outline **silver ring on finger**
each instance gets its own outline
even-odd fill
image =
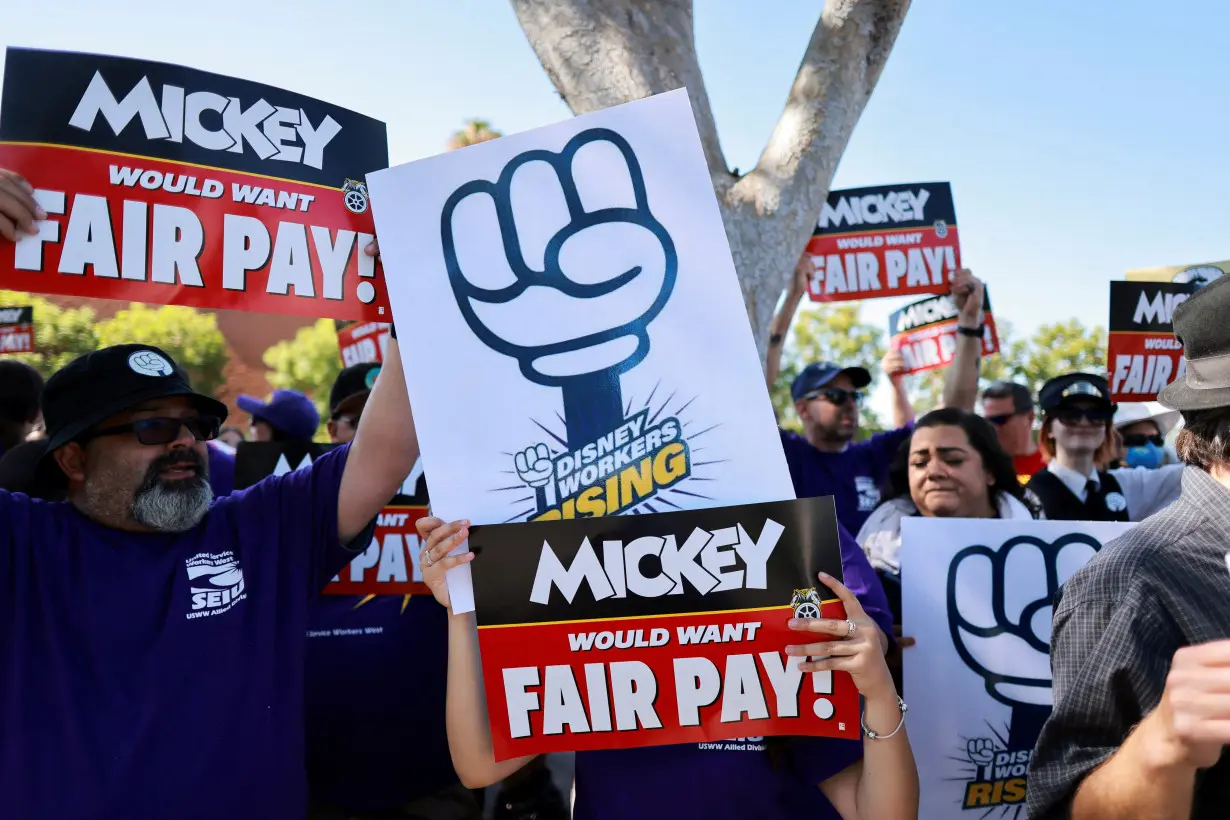
[[[852,637],[855,633],[857,626],[853,620],[847,619],[846,621],[848,628],[846,638]]]
[[[431,549],[427,548],[423,550],[422,557],[422,562],[425,567],[431,567],[434,563],[431,557]]]

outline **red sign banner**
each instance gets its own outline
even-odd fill
[[[47,214],[36,234],[0,251],[0,287],[22,291],[354,320],[390,317],[379,263],[362,251],[375,234],[363,175],[388,165],[384,124],[353,112],[277,88],[167,64],[94,55],[9,48],[0,107],[0,166],[19,171],[35,188],[35,198]]]
[[[815,267],[807,285],[811,299],[818,302],[844,301],[915,294],[946,292],[953,272],[960,267],[960,251],[953,199],[949,183],[917,183],[831,191],[823,208],[815,231],[806,249]]]
[[[353,323],[338,331],[339,348],[344,365],[348,367],[357,364],[383,362],[390,335],[391,324],[380,322]]]
[[[1108,366],[1112,399],[1116,402],[1138,402],[1155,400],[1164,387],[1184,375],[1185,365],[1182,345],[1173,333],[1172,318],[1174,309],[1194,293],[1200,284],[1189,282],[1124,281],[1110,283],[1110,308],[1108,342]]]
[[[957,345],[958,311],[949,295],[940,295],[915,302],[891,314],[889,320],[890,348],[900,351],[907,367],[906,374],[912,375],[948,366],[952,361]],[[984,292],[984,303],[982,345],[982,356],[999,353],[999,339],[988,295]]]
[[[34,352],[33,308],[29,306],[0,308],[0,355]]]
[[[846,673],[802,673],[784,648],[808,640],[786,626],[793,616],[844,618],[844,607],[810,576],[819,569],[840,578],[840,551],[832,498],[814,499],[661,514],[472,527],[469,544],[479,557],[472,566],[483,673],[496,760],[541,753],[717,741],[753,736],[793,735],[859,738],[859,693]]]

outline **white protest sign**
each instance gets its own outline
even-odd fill
[[[644,513],[793,499],[794,495],[762,371],[687,94],[679,90],[376,173],[367,177],[434,515],[478,524]],[[450,572],[449,589],[455,611],[474,609],[468,566]]]
[[[904,651],[903,689],[909,708],[909,729],[920,778],[920,820],[1024,816],[1028,766],[1036,738],[1052,706],[1049,654],[1053,602],[1057,589],[1106,543],[1136,525],[1130,523],[931,518],[903,519],[901,559],[903,632],[918,642]]]

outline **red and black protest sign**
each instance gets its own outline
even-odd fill
[[[351,323],[338,331],[338,340],[342,361],[346,367],[358,364],[383,362],[390,335],[391,324],[380,322]]]
[[[824,498],[638,516],[622,516],[472,527],[469,544],[478,556],[472,567],[481,656],[496,759],[539,753],[714,741],[751,736],[786,735],[860,737],[857,690],[846,673],[802,673],[784,648],[807,640],[786,626],[791,616],[845,618],[843,606],[816,579],[817,570],[841,578],[840,550],[833,500]]]
[[[39,233],[0,251],[0,287],[23,291],[353,320],[378,320],[391,314],[378,262],[362,251],[374,234],[364,175],[388,166],[385,124],[336,106],[269,86],[169,64],[88,54],[8,48],[0,106],[0,166],[20,172],[36,188],[35,197],[49,217],[39,224]]]
[[[892,313],[889,318],[890,349],[900,351],[907,367],[906,374],[916,374],[948,366],[952,361],[957,346],[958,311],[950,295],[944,294],[920,300]],[[984,356],[999,352],[999,340],[988,294],[984,291],[982,350]]]
[[[418,465],[407,479],[401,491],[379,514],[371,544],[321,591],[328,595],[431,595],[423,581],[418,558],[421,547],[414,522],[427,515],[427,487]],[[271,475],[282,475],[308,466],[335,446],[330,444],[295,442],[243,442],[237,447],[234,490],[244,489]]]
[[[961,264],[955,209],[949,183],[930,182],[832,191],[822,209],[816,229],[806,248],[815,268],[807,286],[813,301],[830,302],[916,294],[946,292],[953,273]]]
[[[34,352],[33,306],[28,306],[22,307],[0,307],[0,355]]]
[[[1140,281],[1110,282],[1110,304],[1108,346],[1108,366],[1113,402],[1137,402],[1154,400],[1163,388],[1183,375],[1185,368],[1182,345],[1173,335],[1172,318],[1174,309],[1194,293],[1199,285],[1191,283]]]

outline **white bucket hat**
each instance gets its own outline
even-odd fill
[[[1152,421],[1157,425],[1162,436],[1166,436],[1178,422],[1180,417],[1179,411],[1167,409],[1158,402],[1135,402],[1119,404],[1113,420],[1114,427],[1120,430],[1125,427],[1143,421]]]

